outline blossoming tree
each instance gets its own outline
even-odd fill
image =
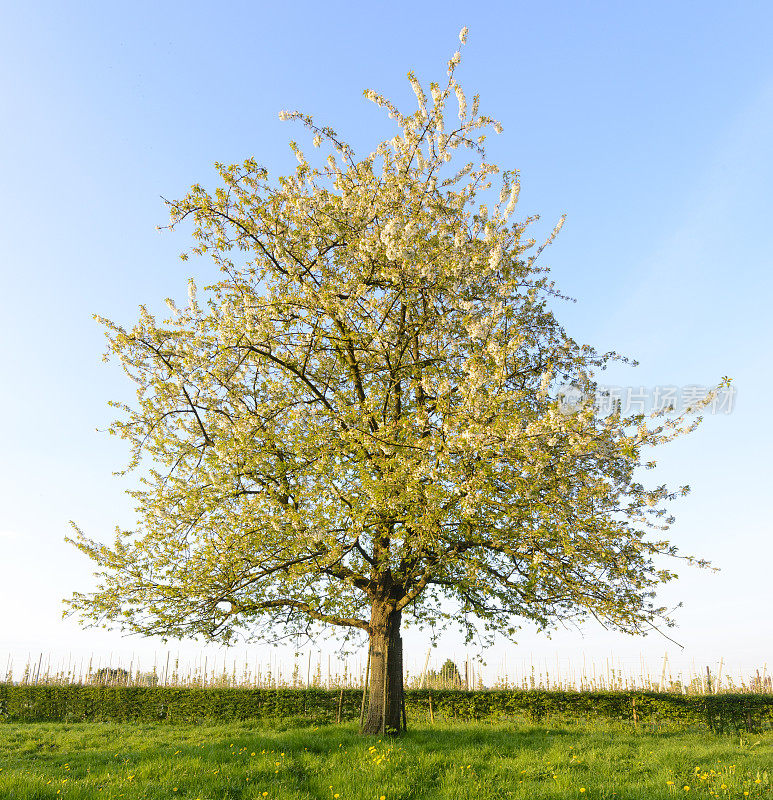
[[[273,181],[256,161],[217,167],[223,184],[211,194],[197,185],[171,208],[172,225],[192,219],[197,242],[192,252],[212,258],[222,275],[200,300],[191,280],[187,308],[168,300],[169,318],[159,322],[145,307],[131,329],[105,320],[110,350],[137,385],[137,405],[126,405],[110,430],[132,443],[131,469],[149,462],[134,496],[140,517],[136,531],[118,531],[111,547],[77,534],[72,541],[100,566],[99,587],[67,602],[88,624],[117,622],[132,632],[169,637],[203,635],[227,642],[238,636],[298,635],[317,624],[364,632],[370,643],[370,695],[364,732],[403,729],[401,620],[461,625],[469,635],[513,634],[519,617],[543,627],[590,615],[624,632],[644,632],[665,615],[654,603],[653,587],[676,576],[653,562],[658,555],[677,555],[674,546],[648,534],[670,526],[664,502],[674,497],[664,485],[648,489],[636,479],[643,451],[695,426],[684,415],[647,419],[600,412],[591,402],[562,414],[557,388],[568,383],[586,398],[595,392],[594,375],[617,356],[577,344],[559,324],[547,304],[557,294],[526,231],[532,220],[512,221],[519,192],[518,175],[486,163],[483,131],[500,123],[480,113],[478,95],[469,103],[455,77],[460,54],[449,60],[446,85],[431,84],[428,98],[413,73],[408,73],[419,107],[407,116],[373,90],[364,93],[396,122],[397,135],[360,160],[334,131],[295,111],[280,116],[301,122],[328,157],[316,167],[293,141],[297,172]],[[497,202],[480,205],[480,194],[500,189]]]

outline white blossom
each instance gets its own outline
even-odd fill
[[[189,305],[191,309],[195,311],[197,306],[197,287],[195,281],[191,276],[188,281],[188,291]]]
[[[512,186],[508,203],[505,210],[504,218],[509,218],[512,214],[516,206],[520,190],[520,184],[517,180]]]
[[[181,314],[179,310],[176,306],[174,302],[171,298],[165,298],[165,302],[176,318],[180,318]]]
[[[456,83],[454,87],[459,107],[459,120],[464,121],[467,115],[467,106],[466,99],[461,86]]]

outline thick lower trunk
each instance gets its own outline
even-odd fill
[[[390,611],[380,604],[374,604],[371,617],[370,656],[370,675],[368,705],[361,732],[365,734],[398,734],[405,730],[404,713],[404,697],[402,651],[402,640],[400,634],[401,612]]]

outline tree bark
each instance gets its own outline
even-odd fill
[[[361,730],[363,734],[380,734],[397,735],[404,731],[403,712],[402,640],[400,634],[401,612],[392,610],[383,603],[374,602],[371,615],[370,656],[370,687],[367,713]]]

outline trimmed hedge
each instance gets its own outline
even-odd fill
[[[342,720],[359,719],[362,690],[282,689],[148,687],[116,687],[84,685],[20,685],[0,684],[0,719],[7,721],[114,722],[166,720],[170,722],[237,721],[252,719],[304,718],[318,722],[333,722],[340,710]],[[652,724],[706,725],[715,732],[745,731],[754,732],[773,727],[773,695],[749,694],[689,695],[634,691],[590,692],[525,690],[407,690],[406,704],[409,714],[431,715],[462,720],[500,721],[520,717],[540,721],[550,718],[619,720]]]
[[[689,695],[636,691],[600,691],[592,692],[529,690],[453,691],[424,691],[407,692],[407,705],[429,711],[430,695],[435,713],[463,719],[492,720],[523,716],[533,721],[542,721],[549,718],[594,720],[599,719],[638,722],[649,724],[675,723],[679,725],[705,725],[715,732],[738,731],[754,732],[773,727],[773,695],[726,693],[715,695]]]
[[[267,718],[305,717],[329,722],[337,716],[340,691],[317,689],[277,689],[164,687],[132,687],[89,685],[16,685],[0,684],[0,719],[11,721],[77,721],[114,722],[167,720],[172,722],[227,721]],[[342,719],[352,719],[359,716],[362,692],[358,690],[348,689],[343,691]]]

